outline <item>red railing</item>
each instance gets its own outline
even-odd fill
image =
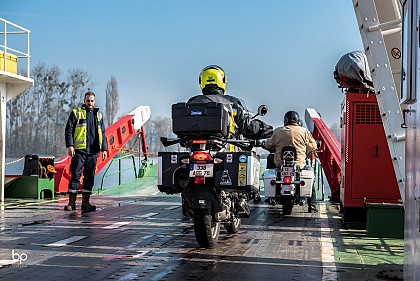
[[[337,139],[319,115],[314,109],[306,109],[306,123],[314,138],[321,141],[321,147],[318,152],[318,156],[331,190],[331,200],[336,201],[340,201],[340,183],[341,161],[341,146]]]

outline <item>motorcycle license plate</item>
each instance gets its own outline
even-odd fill
[[[281,173],[281,175],[282,177],[287,176],[294,176],[294,168],[292,167],[283,167]]]
[[[207,177],[213,177],[213,164],[193,164],[191,165],[190,166],[190,177],[202,176]]]

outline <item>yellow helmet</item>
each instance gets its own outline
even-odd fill
[[[214,85],[221,89],[222,89],[224,93],[226,89],[226,84],[227,78],[224,71],[220,66],[214,65],[209,65],[202,70],[200,74],[199,79],[200,88],[203,90],[206,86],[213,85]]]

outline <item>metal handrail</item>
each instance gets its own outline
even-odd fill
[[[0,31],[0,35],[3,35],[4,39],[3,38],[4,46],[2,43],[0,50],[4,51],[3,70],[6,71],[7,54],[11,54],[14,55],[18,54],[17,57],[21,58],[26,59],[26,68],[23,74],[28,78],[30,78],[30,30],[24,28],[18,25],[4,19],[0,17],[0,20],[3,24],[3,31]],[[26,51],[15,48],[8,46],[8,35],[10,39],[10,35],[26,35]],[[8,31],[8,27],[12,27],[20,31]]]
[[[113,158],[105,171],[102,177],[101,184],[101,186],[98,192],[103,190],[103,184],[108,172],[114,161],[114,160],[118,160],[119,164],[119,167],[118,172],[113,173],[109,174],[109,176],[117,174],[119,175],[119,184],[117,185],[121,185],[121,174],[124,170],[125,171],[131,168],[129,168],[122,170],[121,169],[121,160],[127,158],[132,158],[134,171],[135,178],[137,178],[137,173],[135,159],[133,154],[128,154],[130,155],[126,155],[119,157],[117,157]]]

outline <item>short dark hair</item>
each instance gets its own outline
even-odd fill
[[[85,94],[84,98],[85,100],[87,96],[91,95],[95,96],[95,94],[91,91],[90,90]]]

